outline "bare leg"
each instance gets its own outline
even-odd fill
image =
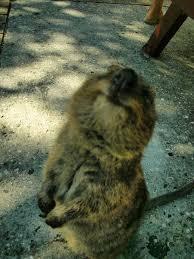
[[[159,21],[162,16],[163,16],[162,9],[163,4],[164,0],[152,0],[152,2],[147,14],[145,18],[144,22],[151,25],[156,25]]]

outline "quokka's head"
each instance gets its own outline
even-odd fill
[[[144,81],[133,69],[116,65],[112,65],[106,73],[95,75],[88,79],[74,95],[71,102],[70,109],[70,115],[72,115],[72,120],[76,123],[80,130],[86,137],[96,147],[109,149],[113,154],[120,156],[126,156],[130,153],[141,153],[151,137],[156,119],[156,116],[153,91],[149,85],[144,82]]]

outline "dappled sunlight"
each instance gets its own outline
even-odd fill
[[[18,67],[24,65],[27,63],[32,63],[43,55],[50,60],[45,56],[58,55],[58,59],[65,56],[70,60],[73,58],[70,52],[74,51],[73,46],[77,49],[76,57],[91,54],[87,50],[90,46],[95,48],[91,55],[106,55],[108,59],[111,55],[111,51],[115,51],[118,56],[120,52],[125,53],[127,48],[123,48],[123,44],[116,38],[120,31],[128,30],[132,30],[136,31],[142,29],[139,22],[129,23],[132,24],[130,29],[123,23],[122,12],[119,8],[112,8],[111,13],[105,13],[103,16],[100,12],[97,16],[89,9],[87,10],[79,4],[63,2],[55,2],[45,3],[33,1],[27,5],[18,4],[19,9],[15,9],[15,17],[23,11],[22,16],[26,16],[27,23],[21,23],[19,27],[14,22],[14,28],[11,35],[13,40],[18,38],[18,49],[22,56],[22,52],[27,53],[24,62],[18,62],[13,58],[13,64],[17,62]],[[134,35],[134,37],[128,39],[121,35],[122,39],[127,41],[132,40],[142,42],[143,40],[143,36],[141,39]],[[51,7],[56,9],[54,15],[50,15]],[[131,6],[126,6],[128,13],[132,12]],[[113,50],[109,43],[110,41],[115,46]],[[107,33],[107,29],[112,31],[112,33],[108,35]],[[100,4],[96,7],[100,10]],[[41,12],[45,7],[45,13]],[[89,37],[93,42],[89,43]],[[108,10],[108,5],[106,5],[106,9]],[[22,45],[19,44],[22,40]],[[110,37],[111,34],[112,40]]]
[[[23,10],[27,12],[31,12],[32,13],[41,11],[38,9],[40,8],[37,8],[29,6],[23,6]]]
[[[158,70],[158,72],[163,78],[165,77],[169,77],[167,76],[173,77],[174,75],[174,71],[173,69],[169,69],[169,65],[166,63],[161,59],[153,59],[152,63],[153,62],[154,63]]]
[[[58,0],[60,1],[54,1],[51,3],[55,6],[62,8],[63,6],[63,8],[66,7],[71,6],[71,5],[70,1],[62,1]]]
[[[119,43],[118,43],[107,41],[107,45],[110,49],[120,51],[118,50],[122,50],[122,48]]]
[[[38,217],[40,212],[37,205],[36,195],[41,183],[41,173],[44,162],[62,125],[67,121],[67,106],[72,95],[89,75],[98,72],[104,72],[110,64],[119,62],[124,65],[129,66],[145,78],[147,82],[155,88],[158,119],[152,139],[145,151],[142,165],[151,196],[156,196],[162,193],[172,190],[193,178],[194,147],[192,143],[194,122],[193,117],[193,57],[189,50],[192,46],[192,41],[185,40],[184,28],[166,48],[159,59],[146,58],[142,53],[141,49],[155,28],[142,23],[148,8],[143,6],[127,5],[70,2],[66,1],[22,0],[13,2],[8,31],[0,62],[0,143],[2,152],[0,158],[0,213],[1,219],[0,226],[4,233],[0,239],[1,245],[0,258],[2,253],[10,256],[29,257],[38,255],[35,250],[39,246],[40,258],[45,257],[52,251],[59,253],[57,246],[50,247],[50,241],[56,233],[46,225],[43,219]],[[163,232],[164,238],[172,232],[171,226],[167,232],[160,227],[168,217],[159,211],[157,222],[153,211],[151,219],[147,224],[151,229],[146,228],[132,249],[136,257],[142,258],[143,252],[142,248],[147,246],[151,232],[158,236]],[[173,211],[178,223],[182,222],[182,214],[178,219],[174,204],[168,207]],[[180,203],[180,209],[184,204],[184,211],[190,211],[188,199]],[[186,37],[192,32],[190,24],[186,24]],[[58,247],[64,249],[60,240]],[[181,49],[183,39],[185,51]],[[172,233],[176,238],[177,230]],[[10,250],[6,247],[10,244]]]
[[[70,97],[77,88],[81,86],[81,85],[84,81],[86,77],[86,75],[74,73],[70,73],[66,74],[65,73],[56,78],[56,83],[59,87],[57,88],[57,92],[54,88],[50,89],[49,94],[50,98],[55,98],[63,96]]]
[[[184,57],[180,56],[182,57],[177,56],[176,58],[177,62],[179,62],[185,66],[186,68],[188,66],[189,67],[193,69],[194,69],[194,55],[192,60],[191,57]]]
[[[97,61],[97,64],[100,65],[106,60],[107,60],[109,55],[105,53],[100,49],[99,49],[94,46],[88,46],[88,48],[87,49],[83,51],[82,55],[87,59],[88,55],[89,56],[95,61]],[[113,43],[111,43],[107,38],[105,41],[107,43],[107,47],[112,48],[113,45],[114,47],[115,45],[115,49],[120,50],[117,48],[120,45],[116,43],[111,42]],[[118,46],[116,47],[116,44]],[[78,50],[79,52],[79,47]]]
[[[30,199],[34,193],[35,189],[36,191],[38,186],[39,180],[36,176],[32,175],[29,178],[29,175],[24,173],[18,172],[16,170],[8,173],[11,174],[12,172],[12,175],[20,174],[20,181],[19,181],[12,176],[12,185],[10,185],[10,182],[5,180],[3,182],[3,188],[0,188],[0,198],[1,196],[0,203],[0,217],[2,217],[7,214],[8,214],[21,206],[24,202],[25,204],[26,199]],[[4,172],[4,173],[6,177],[6,173]]]
[[[57,18],[50,16],[52,17],[48,17],[46,20],[46,21],[48,24],[52,23],[50,24],[55,24],[60,26],[64,26],[64,22],[66,27],[67,26],[71,24],[71,22],[67,20],[65,22],[63,18]],[[52,36],[51,34],[50,36]]]
[[[137,41],[140,42],[144,43],[148,38],[146,38],[148,37],[140,33],[132,32],[131,31],[129,32],[122,33],[122,37],[123,35],[126,39],[130,39],[130,40],[132,39]]]
[[[57,63],[56,61],[60,61],[60,57],[64,57],[64,55],[68,55],[76,50],[76,42],[74,38],[70,36],[67,36],[62,33],[56,32],[54,32],[50,37],[50,38],[46,46],[44,44],[36,43],[35,43],[32,41],[26,44],[26,48],[29,50],[33,51],[39,55],[40,55],[39,58],[43,58],[48,59],[48,62],[53,62],[48,58],[49,52],[51,56],[53,53],[58,53],[57,58],[59,60],[53,60]],[[82,55],[78,52],[77,54],[80,55]],[[54,59],[56,58],[54,57],[53,57]]]
[[[145,28],[145,24],[143,23],[141,22],[143,21],[133,21],[125,27],[128,28],[126,29],[133,31],[137,33],[139,32],[143,32]]]
[[[180,144],[173,145],[175,146],[173,148],[174,150],[177,155],[190,155],[194,154],[194,147],[191,143],[183,144],[180,143]]]
[[[37,82],[40,80],[45,77],[56,69],[57,69],[58,65],[58,57],[52,57],[52,59],[47,59],[43,57],[43,58],[29,64],[21,64],[13,70],[12,68],[7,68],[4,72],[2,78],[1,76],[0,86],[2,86],[6,88],[13,88],[21,87],[21,83],[24,88],[25,86],[31,84],[28,82],[33,81]],[[44,70],[40,68],[44,67]],[[34,87],[36,86],[34,83]]]
[[[159,113],[163,113],[168,116],[173,116],[173,115],[175,116],[178,110],[177,104],[176,104],[173,102],[169,100],[164,100],[163,98],[161,99],[157,98],[156,103],[157,112]]]
[[[83,13],[77,10],[71,9],[67,9],[63,11],[63,13],[68,14],[75,17],[83,17],[87,16]]]
[[[55,131],[57,127],[61,121],[61,117],[58,112],[52,111],[50,109],[48,113],[47,107],[36,97],[30,97],[20,98],[19,102],[16,101],[16,98],[13,97],[8,100],[5,100],[0,104],[4,106],[7,105],[6,102],[12,103],[13,104],[6,109],[6,117],[1,118],[1,122],[6,125],[8,121],[10,129],[13,129],[16,134],[20,138],[27,139],[27,136],[35,141],[40,140],[44,145],[48,142],[50,134],[46,134],[49,130],[49,133]]]
[[[160,73],[164,75],[162,76],[172,76],[173,75],[173,71],[169,70],[168,67],[165,67],[161,65],[159,69]],[[157,62],[156,60],[156,65],[158,65]]]

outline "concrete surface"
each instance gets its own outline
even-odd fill
[[[160,59],[147,59],[139,52],[154,28],[142,23],[147,7],[131,5],[116,5],[62,2],[57,2],[41,0],[23,0],[14,2],[9,23],[9,28],[1,58],[0,77],[0,217],[0,258],[76,258],[66,248],[65,244],[57,232],[49,228],[39,216],[39,210],[36,203],[36,194],[40,186],[42,164],[45,158],[60,125],[65,119],[64,107],[73,91],[77,88],[88,74],[97,71],[103,71],[110,63],[119,61],[124,64],[131,66],[144,76],[156,88],[157,98],[158,121],[153,138],[145,154],[143,165],[151,197],[172,190],[190,181],[194,176],[194,63],[193,43],[194,27],[194,21],[188,19],[164,51]],[[138,259],[147,258],[190,259],[194,258],[194,208],[193,195],[152,212],[147,215],[134,239],[129,243],[129,247],[120,258],[133,258]]]

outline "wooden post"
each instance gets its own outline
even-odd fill
[[[7,29],[8,19],[11,8],[11,4],[10,0],[1,0],[0,5],[0,53],[1,53],[4,40],[5,34]]]
[[[172,2],[166,13],[163,17],[160,22],[156,27],[154,32],[151,36],[147,43],[143,46],[143,51],[150,56],[154,57],[158,57],[170,40],[178,30],[185,20],[186,20],[187,16],[179,7],[175,2]]]

